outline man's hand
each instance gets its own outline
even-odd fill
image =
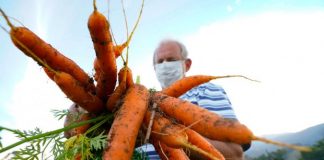
[[[234,143],[218,141],[208,139],[209,142],[218,150],[224,155],[225,159],[238,160],[243,160],[243,150],[241,145]]]

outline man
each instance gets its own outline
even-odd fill
[[[169,39],[167,40],[163,40],[156,49],[153,56],[153,63],[156,76],[162,88],[164,88],[168,86],[174,82],[184,77],[186,72],[191,68],[192,60],[188,58],[188,53],[185,46],[181,43],[174,40]],[[221,115],[225,118],[237,119],[235,115],[230,102],[224,90],[221,86],[216,85],[212,83],[206,83],[192,89],[185,94],[179,97],[182,99],[190,101],[192,103],[196,104],[220,115]],[[249,145],[247,146],[242,146],[237,144],[218,141],[208,139],[211,143],[213,145],[224,155],[226,159],[237,160],[243,159],[243,151],[248,149]],[[148,154],[150,159],[157,159],[157,154],[154,150],[153,146],[147,145],[141,148]]]

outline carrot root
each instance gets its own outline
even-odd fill
[[[271,144],[283,147],[285,147],[299,151],[306,152],[311,152],[311,148],[310,147],[302,146],[295,145],[279,142],[271,140],[261,137],[254,136],[253,139],[253,140],[260,141],[262,142]]]
[[[131,157],[134,149],[137,136],[142,122],[146,111],[148,107],[149,93],[147,89],[143,86],[139,85],[135,85],[129,89],[125,95],[124,102],[121,107],[117,112],[114,120],[109,132],[108,137],[108,144],[103,154],[103,159],[108,160],[112,160],[116,159],[121,160],[129,160]]]
[[[156,140],[157,139],[152,138],[152,143],[155,149],[158,153],[161,159],[164,160],[189,160],[189,158],[183,150],[184,149],[177,149],[169,147],[160,141]]]

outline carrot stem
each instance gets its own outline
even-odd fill
[[[185,147],[197,152],[213,160],[221,160],[217,158],[213,155],[207,152],[196,146],[189,143],[184,143],[181,145],[185,146]]]
[[[260,141],[262,142],[271,144],[283,147],[285,147],[296,150],[304,152],[310,152],[311,150],[311,148],[309,147],[304,146],[300,146],[284,143],[271,140],[261,137],[254,136],[253,139],[254,140]]]
[[[9,21],[8,17],[2,9],[0,7],[0,11],[5,19],[7,23],[10,27],[11,28],[15,28],[15,26]]]
[[[141,17],[142,15],[143,10],[144,6],[144,0],[142,0],[142,3],[140,12],[138,18],[134,27],[131,33],[129,38],[126,42],[127,47],[129,43],[138,25]]]
[[[96,0],[93,0],[93,3],[94,11],[97,11],[96,2]]]
[[[239,77],[252,81],[256,82],[260,82],[260,81],[252,79],[242,75],[227,75],[223,76],[215,76],[215,78],[228,78],[235,77]]]
[[[8,146],[1,149],[0,148],[0,153],[4,152],[8,150],[18,146],[24,143],[29,142],[33,140],[52,135],[58,134],[62,132],[67,131],[80,126],[91,123],[96,122],[109,117],[110,118],[113,117],[113,114],[109,114],[109,115],[106,115],[100,116],[96,118],[85,121],[80,122],[76,123],[74,123],[65,127],[55,130],[43,133],[44,134],[39,134],[31,137],[27,137],[24,139]],[[18,133],[15,130],[0,126],[0,130],[6,130],[14,133]],[[109,116],[107,117],[105,116]]]
[[[162,148],[160,141],[159,140],[158,144],[161,150],[161,152],[167,160],[169,160],[168,156],[165,154]]]

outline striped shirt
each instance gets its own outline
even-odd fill
[[[207,109],[212,112],[216,113],[224,117],[224,118],[237,119],[233,110],[232,107],[231,103],[225,91],[221,86],[208,82],[192,89],[183,95],[179,97],[179,98],[183,99]],[[155,150],[153,145],[149,144],[146,144],[142,146],[137,148],[136,150],[140,152],[146,152],[146,156],[147,156],[149,160],[160,160],[159,156]]]

